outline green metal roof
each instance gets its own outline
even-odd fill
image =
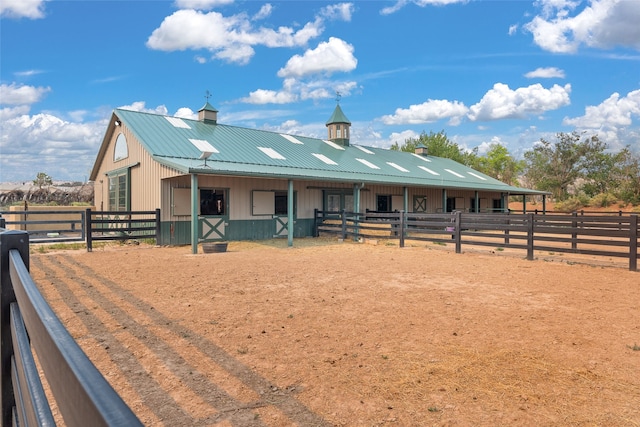
[[[326,125],[327,125],[335,123],[342,123],[349,124],[350,126],[351,123],[343,112],[339,104],[337,104],[331,116],[327,122],[326,121]]]
[[[346,182],[355,183],[383,184],[508,192],[514,194],[545,194],[542,192],[510,186],[495,179],[449,159],[357,145],[341,146],[326,140],[301,136],[294,136],[273,132],[132,111],[117,109],[112,120],[121,120],[156,161],[185,174],[194,173]],[[204,151],[211,153],[206,162],[201,157]]]

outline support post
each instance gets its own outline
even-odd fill
[[[461,253],[461,211],[456,211],[455,213],[454,228],[455,250],[456,253]]]
[[[92,252],[92,227],[93,229],[92,218],[91,209],[87,208],[85,211],[86,236],[86,244],[87,250],[88,252]]]
[[[543,214],[546,214],[546,196],[544,193],[542,196]]]
[[[527,255],[526,260],[534,260],[534,222],[535,218],[533,213],[529,213],[531,214],[527,214]]]
[[[12,379],[11,359],[13,352],[13,348],[10,321],[10,306],[16,299],[10,276],[9,255],[10,250],[17,249],[25,265],[29,269],[29,236],[26,231],[8,230],[0,233],[0,337],[2,345],[0,347],[0,382],[1,386],[0,401],[0,406],[2,414],[1,425],[6,426],[12,425],[12,409],[15,405],[15,397],[13,392]]]
[[[341,236],[342,240],[345,240],[346,238],[346,227],[347,229],[346,222],[346,209],[343,209],[341,213],[341,221],[342,219],[341,227]]]
[[[638,244],[638,215],[634,214],[630,216],[630,242],[629,265],[629,271],[637,271]]]
[[[444,187],[442,190],[442,211],[443,213],[447,213],[447,191]]]
[[[479,192],[476,190],[474,194],[474,213],[479,213]]]
[[[577,212],[573,211],[575,212],[572,212],[572,224],[571,224],[573,231],[572,229],[571,240],[571,248],[573,252],[577,252],[577,230],[576,232],[577,224]]]
[[[405,234],[405,223],[406,225],[405,216],[405,211],[403,210],[399,212],[399,225],[398,229],[399,233],[399,248],[403,248],[405,244],[404,240]]]
[[[403,209],[402,209],[404,212],[408,212],[408,187],[404,186],[406,187],[403,187]]]
[[[293,247],[294,227],[294,189],[293,180],[289,178],[288,183],[288,200],[287,198],[288,206],[288,222],[287,226],[288,240],[288,247]]]
[[[360,210],[360,191],[362,184],[354,184],[353,194],[354,200],[354,231],[353,242],[357,242],[359,238],[359,234],[360,214],[359,216]]]
[[[198,242],[199,238],[198,225],[198,212],[199,208],[198,203],[198,177],[194,172],[191,176],[191,250],[192,254],[197,254],[198,250]]]
[[[155,211],[155,227],[156,241],[156,245],[160,245],[162,244],[161,233],[161,218],[160,214],[161,212],[159,208],[158,207]]]
[[[319,211],[316,207],[314,210],[314,216],[313,233],[313,237],[319,237],[318,224],[318,211]]]

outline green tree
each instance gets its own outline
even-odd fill
[[[507,148],[500,144],[496,143],[492,143],[486,154],[477,158],[477,165],[468,165],[482,172],[501,181],[510,185],[516,185],[518,176],[524,168],[525,163],[521,160],[516,160],[509,152]]]
[[[431,131],[429,134],[423,133],[417,138],[408,138],[401,146],[396,142],[391,146],[391,150],[410,152],[414,152],[417,146],[422,145],[426,147],[429,155],[447,158],[454,160],[460,163],[467,164],[468,159],[465,159],[465,153],[457,144],[449,139],[444,131],[442,131],[435,133]]]
[[[49,186],[53,184],[52,178],[47,174],[43,172],[39,172],[33,182],[34,185],[38,186],[39,189],[42,189],[43,186]]]
[[[621,200],[635,205],[640,204],[640,154],[634,154],[627,148],[623,150],[624,154],[623,158],[618,164],[617,169],[620,176],[620,183],[616,194]]]
[[[528,183],[538,190],[550,191],[556,200],[565,200],[569,194],[569,187],[575,184],[578,179],[586,177],[586,168],[592,158],[600,153],[606,148],[606,144],[602,144],[596,135],[584,138],[576,131],[569,134],[565,133],[558,133],[556,142],[552,143],[544,139],[531,150],[524,153],[525,163],[524,174]]]

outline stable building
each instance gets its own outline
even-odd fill
[[[363,146],[350,143],[351,124],[338,103],[326,124],[327,140],[245,128],[218,123],[216,110],[208,101],[199,111],[197,120],[117,109],[112,114],[90,176],[94,184],[95,206],[102,211],[134,211],[161,210],[161,244],[178,245],[191,244],[195,254],[198,242],[241,240],[258,240],[279,237],[289,238],[314,236],[315,211],[385,212],[398,211],[433,213],[458,211],[473,212],[507,212],[508,196],[543,193],[511,186],[449,159],[430,156],[422,146],[412,153]]]

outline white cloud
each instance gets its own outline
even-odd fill
[[[571,84],[563,86],[555,85],[548,90],[539,84],[519,88],[515,90],[510,89],[506,84],[496,83],[483,97],[478,103],[470,107],[469,119],[473,121],[485,121],[512,118],[523,118],[532,114],[539,114],[550,110],[554,110],[570,104]]]
[[[353,56],[354,47],[339,38],[331,37],[328,42],[322,42],[314,49],[309,49],[302,55],[295,55],[289,59],[286,65],[278,71],[278,76],[283,77],[302,77],[307,75],[320,73],[331,74],[335,72],[346,72],[351,71],[357,67],[357,59]]]
[[[256,91],[250,92],[249,97],[241,99],[241,101],[252,104],[282,104],[294,102],[298,99],[296,95],[285,91],[277,91],[261,89],[257,89]]]
[[[354,9],[353,3],[339,3],[341,4],[330,5],[323,8],[320,13],[320,16],[324,17],[331,20],[341,20],[347,22],[351,21],[351,19]]]
[[[600,104],[596,106],[587,106],[584,115],[576,118],[565,118],[562,124],[574,126],[581,129],[595,129],[618,128],[628,126],[632,124],[632,117],[636,117],[640,118],[640,90],[635,90],[622,97],[618,93],[614,93]]]
[[[559,69],[555,67],[547,67],[545,68],[537,68],[536,70],[528,72],[524,76],[527,78],[565,78],[565,74],[564,70]]]
[[[446,118],[453,119],[455,124],[460,122],[456,120],[462,117],[468,112],[468,108],[463,103],[458,101],[438,100],[433,100],[429,99],[424,103],[410,106],[406,109],[398,108],[393,115],[386,115],[381,118],[382,122],[387,125],[414,124],[431,123]]]
[[[162,115],[168,115],[168,110],[165,105],[160,105],[154,108],[146,108],[146,103],[143,101],[136,101],[131,104],[118,107],[119,109],[130,110],[130,111],[143,112]]]
[[[314,21],[306,23],[303,27],[296,31],[291,27],[282,26],[277,29],[262,27],[255,27],[251,19],[245,14],[225,16],[217,12],[210,12],[206,13],[190,9],[177,11],[165,18],[158,28],[154,30],[148,39],[146,44],[149,48],[163,51],[190,50],[206,49],[212,53],[212,57],[235,63],[246,64],[254,54],[253,46],[262,45],[270,48],[304,46],[312,39],[317,37],[323,32],[324,18],[316,17]],[[263,7],[257,15],[269,13],[271,9]]]
[[[266,18],[270,16],[274,7],[271,4],[267,3],[267,4],[263,5],[259,11],[259,12],[255,14],[252,18],[252,20],[256,21],[257,20],[261,20]]]
[[[23,85],[17,85],[13,83],[9,85],[4,84],[0,85],[0,105],[16,105],[27,104],[29,105],[37,102],[41,100],[45,94],[52,90],[48,87],[38,87]]]
[[[83,179],[87,176],[102,138],[106,122],[102,121],[87,123],[76,123],[63,120],[51,114],[39,114],[31,116],[27,114],[20,114],[3,121],[0,126],[2,137],[0,141],[2,180],[24,180],[33,179],[37,171],[44,171],[56,179]],[[17,145],[14,141],[21,141]]]
[[[178,109],[174,115],[174,117],[178,117],[180,118],[196,120],[198,118],[198,114],[187,107],[183,107]]]
[[[558,53],[575,53],[582,44],[588,47],[605,49],[617,46],[626,46],[640,51],[640,1],[631,0],[593,0],[577,14],[571,15],[580,3],[575,1],[551,0],[539,0],[535,3],[542,7],[542,14],[534,17],[532,21],[525,25],[525,29],[532,33],[535,43],[545,50]]]
[[[175,3],[176,7],[183,9],[190,9],[209,10],[219,6],[223,6],[234,2],[234,0],[176,0]]]
[[[3,0],[0,3],[0,16],[12,18],[23,18],[36,19],[44,17],[44,7],[46,0]]]
[[[396,12],[408,4],[414,4],[420,7],[424,7],[432,5],[441,6],[458,3],[466,3],[470,0],[397,0],[395,4],[391,6],[383,8],[380,12],[382,15],[386,15],[391,14]]]
[[[315,100],[326,99],[334,97],[336,92],[340,92],[344,96],[350,95],[353,90],[357,88],[357,83],[352,81],[337,82],[333,82],[325,80],[315,80],[311,82],[305,82],[292,78],[288,78],[283,81],[282,90],[278,91],[259,89],[250,93],[248,97],[240,99],[240,101],[252,104],[281,104],[290,103],[310,99]]]

